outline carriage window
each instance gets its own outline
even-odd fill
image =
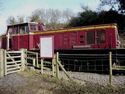
[[[20,34],[25,34],[25,26],[20,26]]]
[[[88,31],[87,34],[87,44],[95,44],[95,32],[94,31],[92,32]]]
[[[8,32],[12,34],[12,28],[10,27]]]
[[[41,26],[39,26],[39,30],[41,31]]]
[[[12,27],[10,27],[8,31],[9,38],[11,38],[12,31]]]
[[[18,34],[18,27],[15,27],[14,30],[14,34]]]
[[[29,29],[27,25],[26,28],[26,33],[29,33]]]
[[[30,25],[30,29],[33,30],[37,30],[36,27],[36,25]]]
[[[105,42],[105,31],[97,31],[97,44],[104,44]]]

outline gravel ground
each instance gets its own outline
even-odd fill
[[[76,81],[80,82],[84,84],[86,82],[93,84],[96,83],[103,85],[109,84],[109,75],[105,75],[93,73],[77,72],[67,72],[74,81]],[[17,85],[21,85],[22,87],[26,85],[27,83],[25,78],[21,76],[16,74],[16,73],[12,74],[11,74],[4,77],[3,76],[1,80],[0,78],[0,86],[4,86],[5,88],[10,87],[16,87]],[[113,84],[120,85],[125,85],[125,76],[113,76]],[[61,72],[60,70],[59,74],[59,78],[61,78],[68,79],[62,70]],[[52,71],[48,71],[44,70],[45,75],[46,74],[48,74],[52,75]],[[41,70],[36,70],[39,71]]]
[[[0,86],[3,86],[5,88],[11,87],[15,87],[19,85],[23,87],[24,86],[27,84],[26,81],[26,79],[20,76],[15,73],[8,75],[1,78],[0,81]]]
[[[103,85],[109,84],[109,75],[99,74],[95,73],[91,73],[79,72],[67,72],[69,75],[73,80],[78,81],[82,83],[83,83],[87,82],[92,84],[97,83]],[[125,85],[125,76],[115,76],[111,77],[113,78],[113,84],[120,85]],[[59,74],[59,78],[63,78],[68,79],[64,73],[65,72],[60,71]],[[44,70],[44,73],[52,75],[52,72]]]

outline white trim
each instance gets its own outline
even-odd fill
[[[11,26],[24,24],[31,24],[29,23],[39,24],[36,22],[25,22],[23,23],[11,25],[7,25],[7,26]]]

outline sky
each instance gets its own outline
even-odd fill
[[[84,4],[85,6],[89,6],[89,8],[93,9],[91,10],[96,10],[96,9],[100,3],[100,0],[1,0],[0,1],[2,1],[2,9],[0,8],[1,9],[0,12],[0,34],[2,34],[6,32],[7,28],[7,26],[6,21],[9,16],[12,16],[17,17],[19,15],[24,15],[25,17],[26,19],[26,17],[31,15],[32,11],[40,8],[49,9],[49,8],[62,10],[67,8],[72,10],[73,12],[77,14],[79,12],[83,11],[80,6],[80,4]]]

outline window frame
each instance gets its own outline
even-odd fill
[[[19,28],[19,34],[28,34],[29,32],[29,28],[28,24],[23,24],[25,25],[20,25]],[[24,33],[22,33],[20,32],[22,27],[24,28]],[[28,33],[27,31],[28,28]]]
[[[95,31],[86,31],[86,44],[88,45],[95,44]],[[87,37],[87,32],[94,32],[94,43],[88,44],[87,41],[88,40]]]
[[[14,30],[13,34],[18,35],[19,34],[18,30],[18,26],[15,26],[14,25]],[[17,32],[15,34],[15,28],[17,27]]]
[[[26,34],[25,26],[19,26],[19,30],[19,34]],[[21,29],[20,27],[24,27],[24,33],[21,33],[21,31],[20,33]]]
[[[106,42],[106,34],[105,30],[98,30],[96,31],[96,38],[97,37],[98,37],[98,38],[97,38],[96,39],[96,43],[99,44],[105,44]],[[98,43],[98,39],[99,40],[98,33],[97,32],[103,32],[104,31],[104,43]],[[103,36],[100,37],[101,39],[102,37]]]
[[[106,34],[106,30],[102,29],[98,30],[87,30],[86,33],[86,45],[89,45],[98,44],[96,45],[101,44],[105,44],[106,42]],[[92,43],[88,44],[87,41],[87,32],[94,32],[94,43]],[[98,33],[96,32],[102,32],[103,30],[105,35],[104,34],[105,37],[105,41],[104,39],[105,42],[103,43],[98,43]],[[101,37],[100,36],[100,38],[101,38]]]
[[[29,24],[29,27],[31,31],[39,31],[38,30],[38,28],[36,24]],[[36,26],[36,30],[32,29],[34,30],[31,29],[31,25],[32,25]]]

